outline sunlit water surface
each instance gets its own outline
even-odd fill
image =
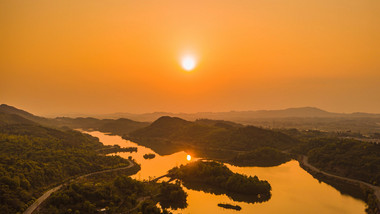
[[[267,202],[251,204],[243,202],[236,202],[232,200],[225,195],[216,195],[199,191],[184,188],[188,195],[188,205],[187,209],[171,211],[176,213],[247,213],[274,214],[272,213],[291,214],[305,213],[312,214],[351,214],[356,214],[365,213],[365,203],[348,195],[343,195],[338,191],[332,187],[324,183],[320,183],[304,170],[299,165],[297,161],[293,160],[279,166],[271,167],[238,167],[226,164],[234,172],[252,176],[256,175],[261,179],[267,180],[272,185],[272,198]],[[130,141],[125,140],[118,136],[107,135],[103,133],[95,131],[93,132],[85,132],[99,138],[104,145],[119,145],[122,147],[138,147],[138,153],[116,153],[125,159],[131,156],[141,165],[141,169],[133,178],[141,180],[148,180],[166,174],[169,169],[179,165],[189,163],[186,152],[179,152],[171,155],[161,156],[154,152],[150,149]],[[218,203],[227,203],[235,205],[239,205],[242,209],[238,211],[226,209],[217,206]],[[148,153],[153,153],[157,156],[153,159],[144,159],[143,155]],[[190,161],[197,160],[193,156]]]

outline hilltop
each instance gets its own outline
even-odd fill
[[[149,122],[139,122],[124,118],[114,119],[100,119],[88,117],[86,118],[72,118],[66,117],[48,118],[37,116],[23,110],[4,104],[0,104],[0,124],[39,124],[50,127],[55,128],[59,128],[66,127],[74,129],[99,130],[99,131],[122,135],[138,129],[149,125]]]
[[[273,148],[277,152],[288,149],[298,144],[298,140],[294,139],[286,134],[253,126],[244,126],[226,121],[198,120],[193,122],[175,117],[164,116],[158,119],[148,126],[130,133],[129,135],[125,135],[124,138],[130,139],[141,144],[148,146],[160,154],[164,155],[173,153],[177,151],[186,150],[190,151],[200,157],[231,159],[238,154],[264,147],[268,147]]]

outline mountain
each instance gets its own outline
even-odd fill
[[[187,121],[180,118],[175,117],[163,116],[158,119],[148,126],[144,128],[135,131],[131,133],[131,135],[138,136],[148,137],[165,138],[170,136],[174,133],[178,132],[182,129],[192,124],[192,122]]]
[[[0,113],[0,126],[6,125],[17,124],[38,124],[30,120],[26,119],[25,118],[15,114],[12,114]]]
[[[143,122],[139,122],[124,118],[116,119],[106,119],[86,118],[73,118],[61,117],[55,119],[56,124],[62,126],[66,126],[70,128],[76,129],[95,130],[101,131],[103,132],[107,132],[120,135],[127,134],[138,129],[148,126],[151,123]]]
[[[290,108],[282,110],[266,110],[252,111],[246,112],[246,114],[252,116],[250,117],[263,118],[271,118],[292,117],[333,117],[342,116],[342,114],[336,113],[332,113],[313,107],[304,107],[300,108]]]
[[[163,116],[168,116],[181,118],[192,121],[202,119],[231,121],[240,124],[257,126],[261,127],[286,129],[293,128],[304,130],[316,129],[324,131],[355,132],[359,132],[368,134],[380,132],[380,114],[374,114],[357,112],[348,114],[344,113],[336,113],[330,112],[313,107],[303,107],[299,108],[291,108],[280,110],[237,111],[221,112],[178,113],[160,112],[141,114],[119,113],[103,115],[99,115],[96,117],[101,117],[116,118],[126,116],[132,120],[141,121],[154,121]]]
[[[158,119],[148,126],[130,133],[131,134],[123,136],[153,149],[160,154],[172,154],[163,148],[175,148],[170,151],[179,151],[189,149],[199,154],[208,153],[204,155],[209,158],[212,153],[217,154],[223,153],[224,156],[229,157],[235,152],[243,152],[256,149],[262,147],[270,147],[282,150],[288,149],[298,143],[298,141],[283,133],[251,126],[244,126],[226,121],[198,120],[194,122],[175,117],[164,116]]]
[[[134,121],[129,119],[124,118],[114,119],[109,119],[85,118],[70,118],[66,117],[48,118],[37,116],[23,110],[4,104],[0,104],[0,125],[11,124],[39,124],[50,127],[57,128],[64,127],[68,127],[74,129],[99,130],[97,131],[108,132],[121,135],[125,134],[147,126],[151,123]]]
[[[37,118],[37,116],[34,116],[34,115],[27,112],[23,110],[15,108],[15,107],[4,104],[1,104],[0,107],[0,113],[10,114],[14,114],[22,116],[25,118]]]
[[[158,112],[142,114],[118,113],[114,114],[98,115],[95,117],[80,117],[76,118],[64,117],[59,117],[52,119],[36,116],[27,112],[8,105],[2,104],[0,107],[0,113],[15,114],[34,122],[53,127],[67,126],[71,128],[76,128],[91,129],[108,132],[121,135],[127,134],[140,128],[148,126],[150,121],[154,121],[163,116],[167,116],[181,118],[192,121],[203,120],[203,122],[209,121],[231,121],[230,123],[249,125],[261,127],[286,129],[293,128],[304,130],[308,130],[313,129],[325,131],[354,132],[360,132],[365,134],[380,133],[380,114],[374,114],[357,112],[349,114],[328,112],[314,107],[291,108],[280,110],[239,111],[223,112],[203,112],[191,114],[185,113],[178,113]]]
[[[279,110],[268,110],[246,111],[215,112],[182,113],[160,112],[146,113],[142,114],[122,113],[117,113],[92,116],[98,118],[120,118],[124,117],[139,121],[154,121],[163,116],[179,117],[188,120],[194,120],[204,118],[215,120],[241,121],[246,121],[252,119],[258,119],[285,118],[354,118],[358,117],[375,118],[380,118],[380,114],[374,114],[357,112],[349,114],[343,113],[335,113],[326,111],[318,108],[312,107],[302,107],[298,108],[290,108]]]
[[[52,121],[50,119],[42,117],[36,116],[30,113],[20,109],[5,104],[1,104],[0,107],[0,113],[6,114],[9,115],[16,115],[23,118],[33,122],[42,124],[47,125],[52,125]]]

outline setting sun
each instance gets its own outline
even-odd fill
[[[182,68],[186,70],[186,71],[190,71],[194,69],[196,65],[196,61],[194,57],[192,56],[186,56],[182,58],[181,62]]]
[[[18,0],[0,1],[0,213],[91,213],[95,212],[140,213],[240,213],[380,214],[380,12],[380,0],[306,0],[234,1],[202,0],[124,1],[84,0],[78,1]]]

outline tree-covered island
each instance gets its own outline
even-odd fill
[[[261,180],[256,176],[252,177],[232,172],[228,167],[221,163],[213,161],[203,161],[199,160],[199,161],[194,162],[171,169],[168,173],[168,177],[181,180],[185,186],[190,188],[196,184],[205,185],[211,188],[215,188],[229,196],[236,194],[254,196],[251,198],[257,198],[256,202],[268,200],[271,196],[271,186],[266,180]],[[254,200],[249,202],[255,202]]]

